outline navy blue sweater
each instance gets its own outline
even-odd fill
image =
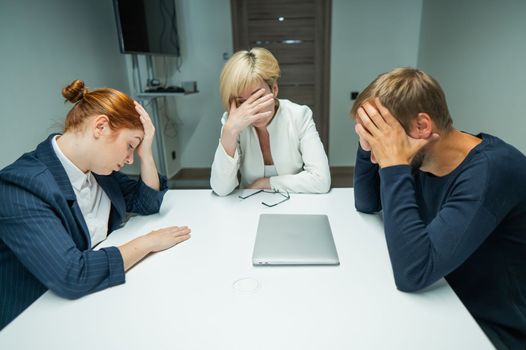
[[[482,140],[456,169],[446,176],[438,177],[428,173],[411,169],[408,165],[391,166],[381,169],[370,161],[370,153],[359,148],[356,161],[354,190],[356,210],[368,213],[383,211],[386,238],[397,289],[409,292],[424,288],[444,277],[476,319],[497,329],[502,338],[512,346],[526,344],[526,157],[520,152],[496,137],[480,133]]]

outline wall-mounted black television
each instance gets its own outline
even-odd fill
[[[177,26],[176,5],[174,0],[113,0],[121,53],[128,53],[158,55],[171,55],[179,57],[181,56]]]

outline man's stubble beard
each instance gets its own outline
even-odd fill
[[[413,170],[413,171],[418,170],[421,168],[424,162],[426,155],[425,151],[424,150],[420,150],[413,158],[411,161],[410,165]]]

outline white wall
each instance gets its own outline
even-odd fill
[[[488,132],[500,137],[519,148],[522,152],[526,153],[526,116],[525,112],[526,90],[526,0],[444,0],[440,1],[424,0],[418,66],[436,78],[445,90],[455,127],[470,132],[477,133],[481,131]]]
[[[350,98],[350,91],[360,91],[368,85],[377,75],[398,66],[416,66],[417,60],[422,4],[422,0],[377,0],[373,1],[353,0],[333,0],[332,21],[330,113],[330,134],[329,157],[331,166],[347,166],[354,165],[358,141],[354,131],[354,125],[350,119],[349,112],[352,105]]]
[[[1,0],[0,5],[0,101],[1,108],[0,115],[0,168],[6,166],[25,152],[31,150],[51,132],[61,131],[63,121],[70,104],[64,105],[61,93],[62,87],[74,79],[84,79],[89,88],[107,86],[127,91],[128,85],[123,55],[119,53],[112,3],[110,0],[49,0],[43,1],[21,0]]]

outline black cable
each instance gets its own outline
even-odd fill
[[[166,25],[164,16],[163,5],[163,0],[161,0],[159,3],[160,16],[162,21],[162,29],[161,33],[159,37],[159,53],[163,53],[163,38],[165,31]]]
[[[173,9],[171,17],[171,24],[172,30],[170,34],[170,40],[174,46],[176,50],[176,68],[179,73],[180,69],[183,63],[182,54],[181,56],[180,48],[180,44],[177,26],[177,19],[176,4],[174,3]]]
[[[171,19],[172,30],[170,34],[170,40],[175,47],[176,49],[176,56],[179,57],[181,56],[180,51],[179,40],[177,26],[176,7],[174,2],[174,4]]]
[[[160,0],[160,6],[162,11],[161,15],[163,19],[163,36],[164,34],[164,16],[166,13],[169,17],[170,23],[170,30],[168,38],[171,45],[175,48],[176,64],[176,68],[179,73],[183,62],[180,50],[179,39],[177,27],[177,18],[176,5],[174,0],[171,0],[173,5],[172,10],[170,8],[164,0]]]

